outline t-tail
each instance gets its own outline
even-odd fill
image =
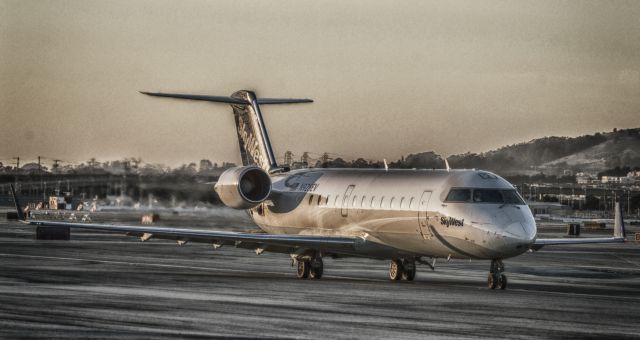
[[[14,200],[15,207],[18,220],[23,221],[25,220],[25,216],[24,211],[21,206],[14,187],[13,184],[10,184],[10,188],[13,200]]]
[[[625,229],[624,220],[620,203],[616,201],[615,206],[614,229],[614,238],[620,239],[624,240],[626,237],[626,233]]]
[[[152,96],[225,103],[230,104],[233,110],[243,166],[256,165],[270,174],[279,170],[260,108],[260,105],[277,104],[307,103],[314,102],[310,99],[295,99],[261,98],[256,97],[255,92],[244,90],[240,90],[228,97],[222,96],[193,95],[187,94],[158,93],[142,92],[141,93]]]

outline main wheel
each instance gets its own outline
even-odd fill
[[[496,279],[493,273],[489,273],[488,280],[488,287],[491,289],[495,289],[497,285]]]
[[[498,288],[502,290],[505,290],[507,286],[507,279],[506,275],[502,274],[501,274],[498,280],[497,287]]]
[[[416,271],[415,266],[413,269],[409,270],[404,270],[402,274],[402,279],[408,281],[413,281],[415,277],[416,273]]]
[[[389,271],[389,276],[391,280],[400,280],[402,277],[402,273],[404,272],[403,267],[400,261],[401,260],[393,260],[390,262]]]
[[[319,279],[322,277],[323,273],[323,262],[321,258],[318,258],[310,262],[309,277],[313,279]]]
[[[407,261],[403,261],[402,264],[403,264],[402,279],[407,281],[411,281],[415,278],[416,272],[416,268],[415,263]]]
[[[305,279],[309,277],[310,267],[310,262],[308,261],[303,261],[301,260],[297,262],[297,277],[301,279]]]

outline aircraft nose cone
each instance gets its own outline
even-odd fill
[[[528,221],[517,221],[508,225],[505,229],[505,233],[509,234],[509,236],[522,241],[524,243],[531,243],[535,240],[536,232],[535,224]]]

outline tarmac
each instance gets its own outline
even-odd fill
[[[201,338],[228,337],[241,338],[555,338],[640,338],[640,244],[631,241],[624,244],[556,246],[504,260],[510,285],[505,291],[491,290],[485,286],[490,261],[439,260],[434,271],[421,264],[414,282],[391,282],[387,277],[387,262],[360,258],[325,259],[325,274],[321,280],[298,280],[288,255],[261,253],[226,246],[216,250],[205,244],[177,245],[173,242],[158,240],[143,242],[134,237],[72,230],[71,241],[36,241],[33,228],[0,217],[0,338]],[[221,208],[217,212],[161,215],[161,223],[176,226],[249,231],[254,227],[245,215]],[[139,221],[139,212],[114,212],[98,216],[93,220]]]

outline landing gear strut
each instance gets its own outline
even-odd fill
[[[389,275],[390,279],[395,281],[400,280],[412,281],[415,277],[416,271],[415,261],[411,259],[395,259],[390,262],[389,271]]]
[[[310,259],[306,258],[297,260],[297,277],[301,279],[305,279],[309,278],[314,279],[320,279],[323,274],[323,264],[322,257],[316,256]]]
[[[507,277],[503,274],[504,270],[504,265],[501,259],[494,259],[491,261],[490,272],[488,278],[488,287],[491,289],[495,289],[497,288],[502,290],[506,289],[507,285]]]

